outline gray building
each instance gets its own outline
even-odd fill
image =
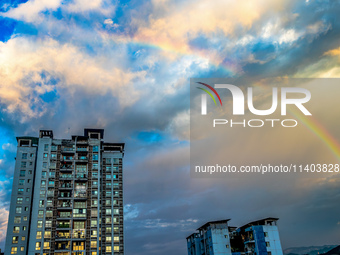
[[[198,232],[194,233],[187,237],[187,245],[188,255],[216,255],[220,254],[233,255],[283,255],[277,224],[278,218],[266,218],[257,221],[251,222],[239,228],[227,226],[229,219],[225,220],[208,222],[199,228],[198,227]]]
[[[5,254],[73,255],[124,254],[123,189],[123,170],[124,143],[107,143],[103,141],[104,135],[104,129],[85,129],[83,136],[74,136],[70,139],[54,139],[52,130],[41,130],[39,137],[17,137],[18,144],[13,183],[6,241]]]

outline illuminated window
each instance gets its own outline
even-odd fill
[[[44,236],[44,238],[51,238],[51,231],[45,231]]]
[[[16,213],[21,213],[22,211],[22,207],[16,207]]]
[[[42,228],[43,223],[40,219],[37,223],[37,228]]]
[[[97,241],[91,241],[91,248],[97,248]]]
[[[22,236],[21,240],[24,241],[25,241],[26,237],[25,239],[25,236]]]
[[[19,239],[19,237],[18,236],[14,236],[13,238],[12,236],[12,242],[13,244],[17,244]]]
[[[36,238],[37,239],[41,239],[42,237],[42,232],[41,231],[37,231]]]
[[[41,248],[41,242],[36,242],[36,250],[40,250]]]
[[[111,242],[112,241],[112,237],[110,236],[106,236],[106,242]]]
[[[106,246],[106,252],[112,252],[112,247],[110,246]]]
[[[114,236],[114,242],[119,242],[119,236]]]
[[[19,233],[20,229],[20,227],[19,226],[15,226],[13,229],[13,233]]]
[[[50,242],[44,242],[44,249],[50,249]]]
[[[14,221],[14,223],[21,223],[21,217],[19,216],[15,216]]]
[[[114,252],[119,251],[119,246],[114,246],[114,251],[116,251]]]
[[[12,247],[11,250],[11,254],[17,254],[17,247]]]
[[[21,246],[20,250],[23,251],[24,251],[24,246]]]

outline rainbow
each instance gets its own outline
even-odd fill
[[[134,39],[130,38],[129,39],[125,38],[125,42],[138,45],[145,47],[148,47],[165,51],[171,52],[176,54],[185,55],[195,55],[202,58],[209,59],[209,64],[217,68],[221,68],[227,72],[232,76],[236,76],[239,71],[237,65],[216,59],[209,57],[202,51],[196,51],[194,52],[190,51],[186,48],[177,48],[161,43],[157,44],[153,44],[149,42]],[[296,111],[289,111],[290,115],[291,114],[299,120],[300,120],[303,125],[320,139],[329,149],[340,162],[340,145],[338,141],[333,137],[325,127],[314,118],[310,116],[308,118],[301,114]],[[253,85],[263,90],[267,87],[259,82]]]

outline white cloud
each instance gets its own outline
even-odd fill
[[[2,16],[9,17],[14,19],[21,20],[28,22],[37,22],[39,23],[43,21],[43,16],[39,14],[44,11],[47,10],[54,10],[58,8],[61,4],[62,0],[31,0],[19,5],[18,7],[10,9],[7,13],[2,13]]]
[[[133,104],[139,97],[138,91],[134,90],[133,85],[136,79],[142,80],[146,72],[140,71],[136,72],[132,72],[119,66],[120,58],[124,58],[124,53],[119,52],[120,48],[116,50],[117,54],[113,56],[103,52],[96,56],[90,56],[83,52],[75,46],[68,44],[60,44],[56,41],[48,38],[34,41],[26,38],[14,38],[4,43],[0,41],[0,78],[2,82],[0,85],[0,98],[2,103],[6,105],[6,111],[11,113],[18,110],[24,114],[25,118],[36,117],[40,116],[47,111],[46,103],[38,97],[51,90],[61,91],[71,97],[79,88],[86,93],[104,95],[108,92],[112,92],[118,99],[122,107]],[[41,76],[41,72],[47,72],[60,81],[57,85],[45,84],[46,82]]]
[[[15,152],[16,150],[16,146],[10,143],[5,143],[7,144],[3,144],[2,147],[3,150],[7,150],[11,152]],[[0,162],[1,164],[1,160]]]

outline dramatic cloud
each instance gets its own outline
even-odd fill
[[[47,0],[13,1],[6,0],[1,4],[0,23],[0,139],[0,245],[3,249],[14,165],[16,136],[26,135],[37,136],[39,129],[53,129],[57,138],[65,138],[82,133],[84,127],[105,128],[105,140],[126,142],[125,165],[125,186],[126,254],[186,254],[186,236],[207,220],[233,218],[232,224],[236,226],[261,217],[276,216],[280,218],[280,231],[283,247],[335,243],[339,235],[340,207],[336,202],[339,198],[339,178],[335,176],[320,176],[314,179],[284,178],[196,179],[189,176],[189,78],[226,77],[257,79],[265,77],[340,77],[339,51],[340,25],[336,22],[340,8],[339,1],[245,1],[191,1],[163,0],[141,1],[77,0],[73,1]],[[332,134],[338,134],[336,119],[327,129]],[[316,118],[326,120],[331,116],[320,113],[315,106]],[[326,146],[322,154],[334,158]],[[331,105],[325,100],[321,102],[337,109],[336,100]],[[254,141],[260,142],[267,139],[253,136]],[[301,137],[310,132],[301,127]],[[305,139],[306,144],[312,145],[313,140]],[[239,150],[246,150],[241,146],[234,146]],[[311,147],[311,155],[318,156]],[[290,149],[286,143],[281,148]],[[315,136],[315,141],[322,141]]]

